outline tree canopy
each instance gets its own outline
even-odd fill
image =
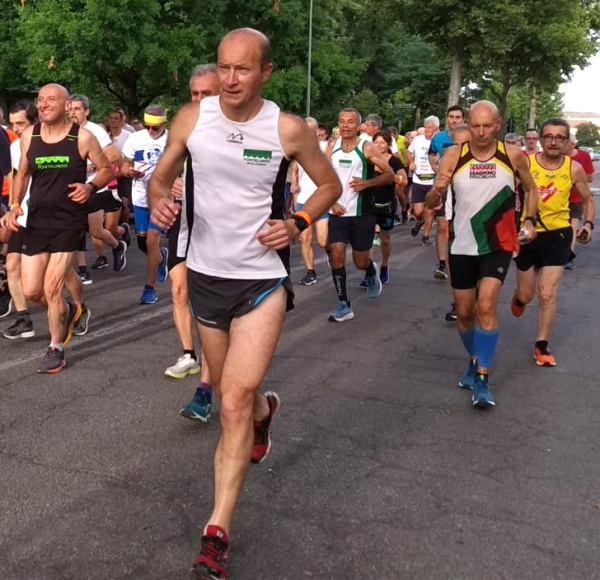
[[[411,128],[415,119],[432,113],[443,117],[447,103],[467,104],[484,94],[497,102],[506,119],[513,117],[520,126],[524,111],[543,110],[546,102],[559,106],[558,86],[578,66],[584,66],[598,48],[600,0],[557,0],[549,4],[542,0],[480,0],[477,4],[455,0],[314,0],[311,99],[311,114],[324,122],[335,122],[338,109],[354,104],[364,113],[380,113],[387,124],[396,123],[399,106],[404,113],[404,128]],[[232,28],[251,26],[263,31],[272,41],[275,72],[264,93],[284,109],[302,115],[306,109],[309,19],[309,0],[165,0],[0,0],[4,22],[0,32],[0,100],[5,104],[34,93],[45,82],[59,82],[74,92],[87,93],[98,116],[117,104],[136,116],[147,104],[157,101],[173,110],[188,99],[189,74],[194,65],[214,61],[219,39]],[[525,104],[534,96],[536,104]]]

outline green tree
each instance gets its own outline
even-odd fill
[[[205,39],[201,30],[185,15],[184,2],[173,0],[165,3],[154,0],[112,0],[108,3],[101,0],[39,0],[31,5],[25,4],[17,28],[17,42],[22,54],[27,54],[25,69],[27,77],[34,83],[59,82],[71,90],[96,94],[98,89],[123,105],[130,115],[137,115],[142,109],[161,95],[186,94],[188,73],[205,50]]]
[[[598,126],[591,122],[585,122],[580,124],[577,128],[577,140],[579,145],[591,147],[595,147],[600,145],[600,130]]]

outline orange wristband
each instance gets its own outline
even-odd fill
[[[10,207],[10,211],[12,211],[20,208],[20,204],[18,203],[12,203]]]
[[[307,222],[308,226],[312,225],[313,221],[311,217],[306,212],[301,210],[294,213],[295,216],[302,217]]]

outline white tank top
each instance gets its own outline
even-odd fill
[[[355,178],[365,179],[369,178],[368,163],[363,151],[366,140],[359,139],[357,146],[352,150],[346,153],[342,148],[342,139],[338,138],[334,144],[331,156],[331,162],[335,171],[337,174],[342,186],[342,193],[337,202],[347,210],[343,217],[352,217],[364,215],[362,200],[362,196],[350,187],[351,181]]]
[[[308,175],[305,171],[303,167],[298,164],[298,184],[300,189],[296,199],[297,203],[301,204],[305,204],[316,190],[317,186]],[[327,148],[327,142],[323,141],[319,141],[319,145],[322,151],[325,152]]]
[[[279,252],[262,246],[256,239],[256,235],[266,228],[268,219],[282,219],[285,205],[285,185],[289,163],[279,139],[279,122],[280,110],[274,103],[264,100],[260,112],[250,121],[243,123],[230,121],[222,114],[218,97],[207,97],[201,101],[198,121],[187,142],[190,157],[189,164],[192,180],[186,183],[186,213],[189,217],[189,250],[187,256],[187,265],[191,270],[216,277],[231,279],[269,279],[287,276],[289,267],[289,249]]]

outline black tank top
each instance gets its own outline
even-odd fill
[[[42,140],[40,124],[35,125],[27,154],[31,175],[30,200],[27,227],[48,230],[81,230],[85,227],[86,217],[86,204],[78,204],[69,199],[68,195],[72,190],[68,187],[69,183],[86,183],[87,167],[86,160],[82,159],[78,148],[79,126],[73,123],[64,139],[56,143],[47,143]]]

